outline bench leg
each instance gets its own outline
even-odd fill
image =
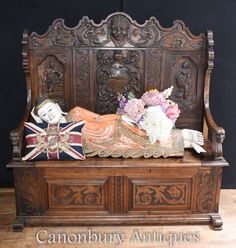
[[[211,224],[213,229],[216,230],[222,230],[223,228],[223,221],[221,217],[218,213],[215,213],[211,215]]]
[[[16,217],[14,222],[13,225],[13,232],[22,232],[24,228],[25,224],[24,226],[24,219],[21,217]]]

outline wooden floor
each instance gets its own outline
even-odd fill
[[[123,226],[117,227],[118,226],[94,227],[26,227],[23,232],[18,233],[12,232],[12,223],[14,220],[15,213],[14,200],[14,193],[13,189],[0,189],[0,248],[18,248],[49,247],[53,248],[78,247],[87,248],[94,247],[98,248],[123,247],[123,248],[130,247],[134,248],[143,247],[153,248],[162,247],[167,247],[188,248],[192,247],[197,248],[236,248],[236,190],[221,190],[220,208],[220,212],[224,222],[223,231],[214,231],[208,226],[133,226],[127,227]],[[64,242],[62,239],[62,243],[58,243],[58,239],[53,243],[48,243],[53,241],[52,237],[57,237],[56,235],[60,233],[65,233],[72,238],[74,234],[91,234],[95,234],[97,241],[96,243],[94,239],[84,241],[83,239],[79,242],[78,238],[76,244],[69,244],[68,240],[73,243],[75,241],[69,238]],[[119,243],[117,238],[110,240],[99,242],[99,233],[103,238],[105,235],[115,237],[114,234],[124,235],[123,241]],[[40,240],[48,242],[44,244],[41,244],[36,241],[36,235],[42,230],[46,230],[48,234],[47,236],[40,233]],[[179,239],[175,242],[173,239],[180,237],[190,237],[194,237],[200,237],[188,242]],[[157,239],[154,239],[154,235],[164,238],[162,242]],[[168,237],[172,237],[173,243],[173,247],[167,243],[171,242]]]

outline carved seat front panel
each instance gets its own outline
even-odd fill
[[[70,215],[82,215],[86,212],[88,214],[105,215],[110,216],[118,214],[133,215],[148,211],[151,213],[156,214],[183,212],[194,213],[205,213],[218,211],[217,198],[219,194],[219,187],[215,186],[221,176],[221,168],[191,168],[187,167],[183,168],[172,168],[173,172],[166,168],[152,168],[148,167],[137,170],[131,168],[127,169],[115,168],[107,170],[102,168],[96,177],[92,175],[93,170],[88,168],[81,169],[77,168],[62,168],[55,171],[52,169],[41,169],[39,175],[35,168],[23,169],[17,169],[17,174],[15,182],[16,186],[19,190],[16,194],[19,212],[20,215],[54,215],[60,213],[66,213]],[[121,175],[125,171],[125,175]],[[30,182],[30,185],[25,185]]]
[[[47,180],[48,190],[49,210],[63,210],[68,209],[92,211],[96,210],[99,211],[107,211],[106,206],[108,205],[107,200],[107,179],[95,179],[89,178],[87,179],[83,178],[71,179],[67,178],[65,179],[55,179]]]
[[[163,179],[151,179],[141,178],[139,179],[132,179],[130,182],[131,192],[133,201],[130,207],[130,211],[142,211],[143,208],[148,209],[151,211],[160,211],[183,210],[191,210],[191,196],[192,184],[191,179],[175,179],[177,180],[171,179],[167,180]]]

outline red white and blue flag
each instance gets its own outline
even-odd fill
[[[26,149],[26,155],[21,160],[56,160],[60,159],[65,160],[74,160],[72,159],[84,160],[85,158],[82,145],[82,135],[81,130],[84,125],[84,121],[79,122],[72,122],[56,124],[39,123],[35,124],[30,122],[24,122],[25,129]]]

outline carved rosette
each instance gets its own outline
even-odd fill
[[[179,184],[173,185],[164,184],[160,185],[136,185],[135,188],[135,205],[138,206],[165,206],[180,205],[184,205],[186,201],[186,184]]]
[[[202,170],[200,174],[199,175],[199,182],[197,198],[197,211],[204,212],[214,212],[215,198],[215,194],[216,194],[215,190],[215,186],[217,178],[217,175],[214,168],[213,168],[209,170]]]
[[[140,97],[143,91],[144,85],[141,84],[140,80],[142,76],[143,72],[142,66],[143,56],[142,51],[138,51],[130,50],[126,51],[116,50],[101,50],[97,52],[96,61],[97,59],[96,80],[96,108],[96,112],[101,114],[114,113],[116,112],[118,106],[117,97],[119,93],[126,95],[131,91],[136,97]]]
[[[50,187],[50,194],[51,206],[55,207],[59,207],[68,206],[66,207],[81,206],[85,207],[88,206],[96,206],[94,207],[102,206],[102,185],[72,185],[74,186],[68,185],[58,185],[52,184]]]

